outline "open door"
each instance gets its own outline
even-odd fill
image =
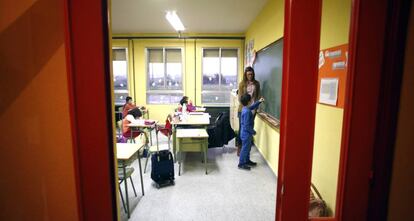
[[[399,89],[401,84],[402,65],[407,25],[408,9],[411,2],[405,0],[393,1],[389,0],[375,1],[367,1],[353,0],[352,9],[349,48],[349,72],[347,78],[346,95],[339,171],[336,210],[335,216],[322,220],[386,220],[389,184],[391,173],[393,146],[395,139],[396,116],[398,112]],[[321,1],[291,0],[285,2],[285,19],[283,71],[280,155],[278,175],[276,220],[306,220],[308,216],[309,197],[312,161],[316,95],[321,8]]]

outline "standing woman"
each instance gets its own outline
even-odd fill
[[[249,66],[245,68],[242,81],[239,83],[238,92],[238,96],[239,102],[241,97],[242,96],[247,93],[251,96],[251,99],[250,104],[252,104],[260,99],[260,83],[256,80],[255,79],[255,73],[253,68]],[[236,140],[237,140],[237,154],[239,157],[241,147],[240,130],[240,128],[239,128],[239,132]],[[240,118],[243,105],[240,103],[238,109],[239,126],[240,127]],[[256,115],[256,110],[254,110],[253,113],[253,120]]]

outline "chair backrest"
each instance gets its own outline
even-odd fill
[[[120,121],[117,121],[117,126],[122,132],[122,120],[118,120]]]
[[[213,124],[217,124],[221,121],[224,114],[224,112],[220,112],[217,117],[216,116],[215,123]]]
[[[171,125],[172,120],[172,116],[169,114],[166,119],[165,124],[165,126],[163,127],[158,127],[158,130],[163,134],[168,137],[172,135],[172,123]]]

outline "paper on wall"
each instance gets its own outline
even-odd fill
[[[322,78],[321,81],[320,86],[319,103],[322,103],[332,105],[337,105],[338,91],[338,87],[339,79],[337,78]]]

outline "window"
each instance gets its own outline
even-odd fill
[[[121,105],[125,103],[125,98],[129,95],[128,84],[128,67],[127,52],[127,48],[113,48],[112,51],[113,62],[112,66],[113,66],[114,95],[115,101],[115,105]]]
[[[180,48],[155,48],[151,49],[147,49],[147,66],[148,78],[147,85],[147,104],[178,104],[183,95],[182,87],[182,52]]]
[[[207,104],[228,105],[230,102],[230,91],[237,88],[238,59],[238,49],[231,49],[214,48],[210,49],[203,49],[202,71],[203,75],[202,86],[202,103]]]

